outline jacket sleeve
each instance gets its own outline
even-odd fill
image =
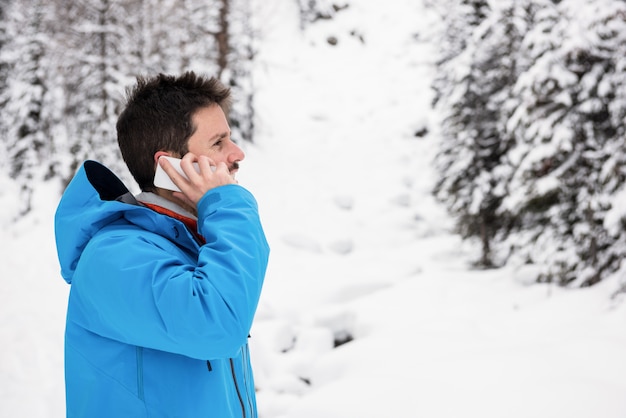
[[[206,239],[206,244],[200,247],[198,255],[185,251],[169,239],[125,223],[110,228],[93,239],[82,254],[72,285],[68,310],[68,319],[97,334],[126,343],[181,354],[198,359],[210,359],[234,356],[247,339],[258,303],[268,261],[269,249],[259,218],[256,201],[246,189],[237,185],[226,185],[209,191],[198,203],[199,231]]]

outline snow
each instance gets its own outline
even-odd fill
[[[331,20],[317,22],[301,33],[294,2],[262,1],[263,41],[255,75],[258,130],[254,144],[245,144],[246,158],[237,179],[256,195],[272,251],[264,291],[252,331],[251,346],[261,418],[410,417],[447,417],[622,418],[626,415],[626,304],[616,290],[623,285],[625,271],[589,289],[565,289],[547,284],[529,284],[533,269],[474,270],[470,267],[479,250],[453,233],[453,221],[429,194],[436,177],[431,164],[437,145],[429,88],[437,46],[427,43],[432,17],[416,0],[395,0],[382,7],[374,0],[354,0]],[[60,276],[55,252],[52,220],[59,192],[46,183],[36,190],[34,212],[14,223],[2,216],[4,277],[0,285],[0,327],[3,331],[0,370],[0,417],[64,417],[63,358],[63,328],[68,287]],[[431,132],[422,138],[414,134],[425,127]],[[332,35],[338,40],[334,47],[326,41]]]
[[[611,235],[617,236],[621,229],[622,219],[626,213],[626,189],[623,189],[617,193],[612,201],[612,207],[606,214],[604,221],[604,226]]]

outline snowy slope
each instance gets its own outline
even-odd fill
[[[436,146],[436,131],[432,125],[430,81],[435,46],[428,44],[430,15],[415,0],[385,2],[355,1],[332,20],[315,23],[303,33],[285,24],[288,5],[276,6],[269,19],[258,74],[259,146],[250,152],[244,179],[259,197],[273,248],[271,267],[253,336],[260,409],[263,417],[523,417],[624,417],[626,411],[623,351],[626,347],[624,307],[609,301],[610,288],[568,292],[548,286],[524,287],[524,272],[498,271],[478,272],[467,269],[474,254],[450,232],[451,222],[428,194],[434,180],[430,162]],[[345,332],[355,339],[333,350],[333,335],[340,340]],[[432,132],[423,139],[414,135],[425,126]],[[338,39],[335,47],[326,42],[329,36]]]

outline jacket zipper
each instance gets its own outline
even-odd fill
[[[251,380],[248,374],[249,369],[247,367],[249,355],[249,347],[246,343],[243,353],[243,367],[244,383],[246,391],[246,398],[248,402],[249,407],[252,414],[254,417],[254,408],[252,403],[252,399],[250,395],[250,391],[249,384]],[[251,389],[254,390],[254,388]]]
[[[235,387],[242,410],[242,418],[246,418],[246,414],[245,405],[238,385],[235,371],[234,362],[232,358],[229,359],[230,363],[231,371]]]

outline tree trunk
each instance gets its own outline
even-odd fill
[[[229,24],[228,19],[230,12],[230,0],[221,0],[222,6],[219,13],[219,30],[216,35],[216,39],[218,46],[218,56],[217,60],[218,68],[218,78],[221,79],[222,74],[228,66],[228,56],[230,51],[229,38]]]

